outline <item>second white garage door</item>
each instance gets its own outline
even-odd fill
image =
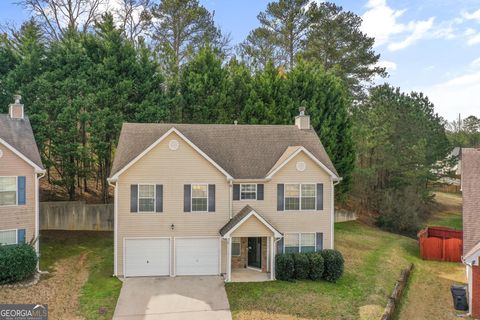
[[[219,247],[220,243],[218,238],[175,238],[175,245],[176,275],[219,275],[219,253],[220,249]]]

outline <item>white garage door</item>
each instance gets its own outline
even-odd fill
[[[219,238],[176,238],[175,241],[176,252],[175,250],[176,264],[176,275],[215,275],[219,274]]]
[[[170,239],[125,239],[125,276],[129,277],[136,276],[164,276],[169,275],[170,263]]]

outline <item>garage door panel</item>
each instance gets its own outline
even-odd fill
[[[170,239],[127,239],[125,242],[125,276],[162,276],[169,275],[170,263]]]
[[[177,238],[175,241],[176,253],[176,275],[215,275],[219,274],[219,243],[218,238],[195,238],[181,239]]]

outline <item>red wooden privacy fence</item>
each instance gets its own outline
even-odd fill
[[[419,232],[418,235],[420,246],[420,256],[426,260],[433,260],[457,262],[461,262],[461,259],[463,247],[463,231],[444,227],[427,227]]]

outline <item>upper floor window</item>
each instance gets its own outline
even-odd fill
[[[138,211],[141,212],[154,212],[155,210],[155,185],[139,185],[138,188]]]
[[[240,187],[240,199],[243,200],[256,200],[257,198],[257,184],[241,184]]]
[[[285,210],[315,210],[316,204],[316,191],[315,184],[285,184]]]
[[[206,184],[192,184],[191,187],[191,202],[192,200],[191,207],[191,211],[208,211],[208,185]]]
[[[0,177],[0,206],[12,205],[16,205],[17,203],[17,177]]]

